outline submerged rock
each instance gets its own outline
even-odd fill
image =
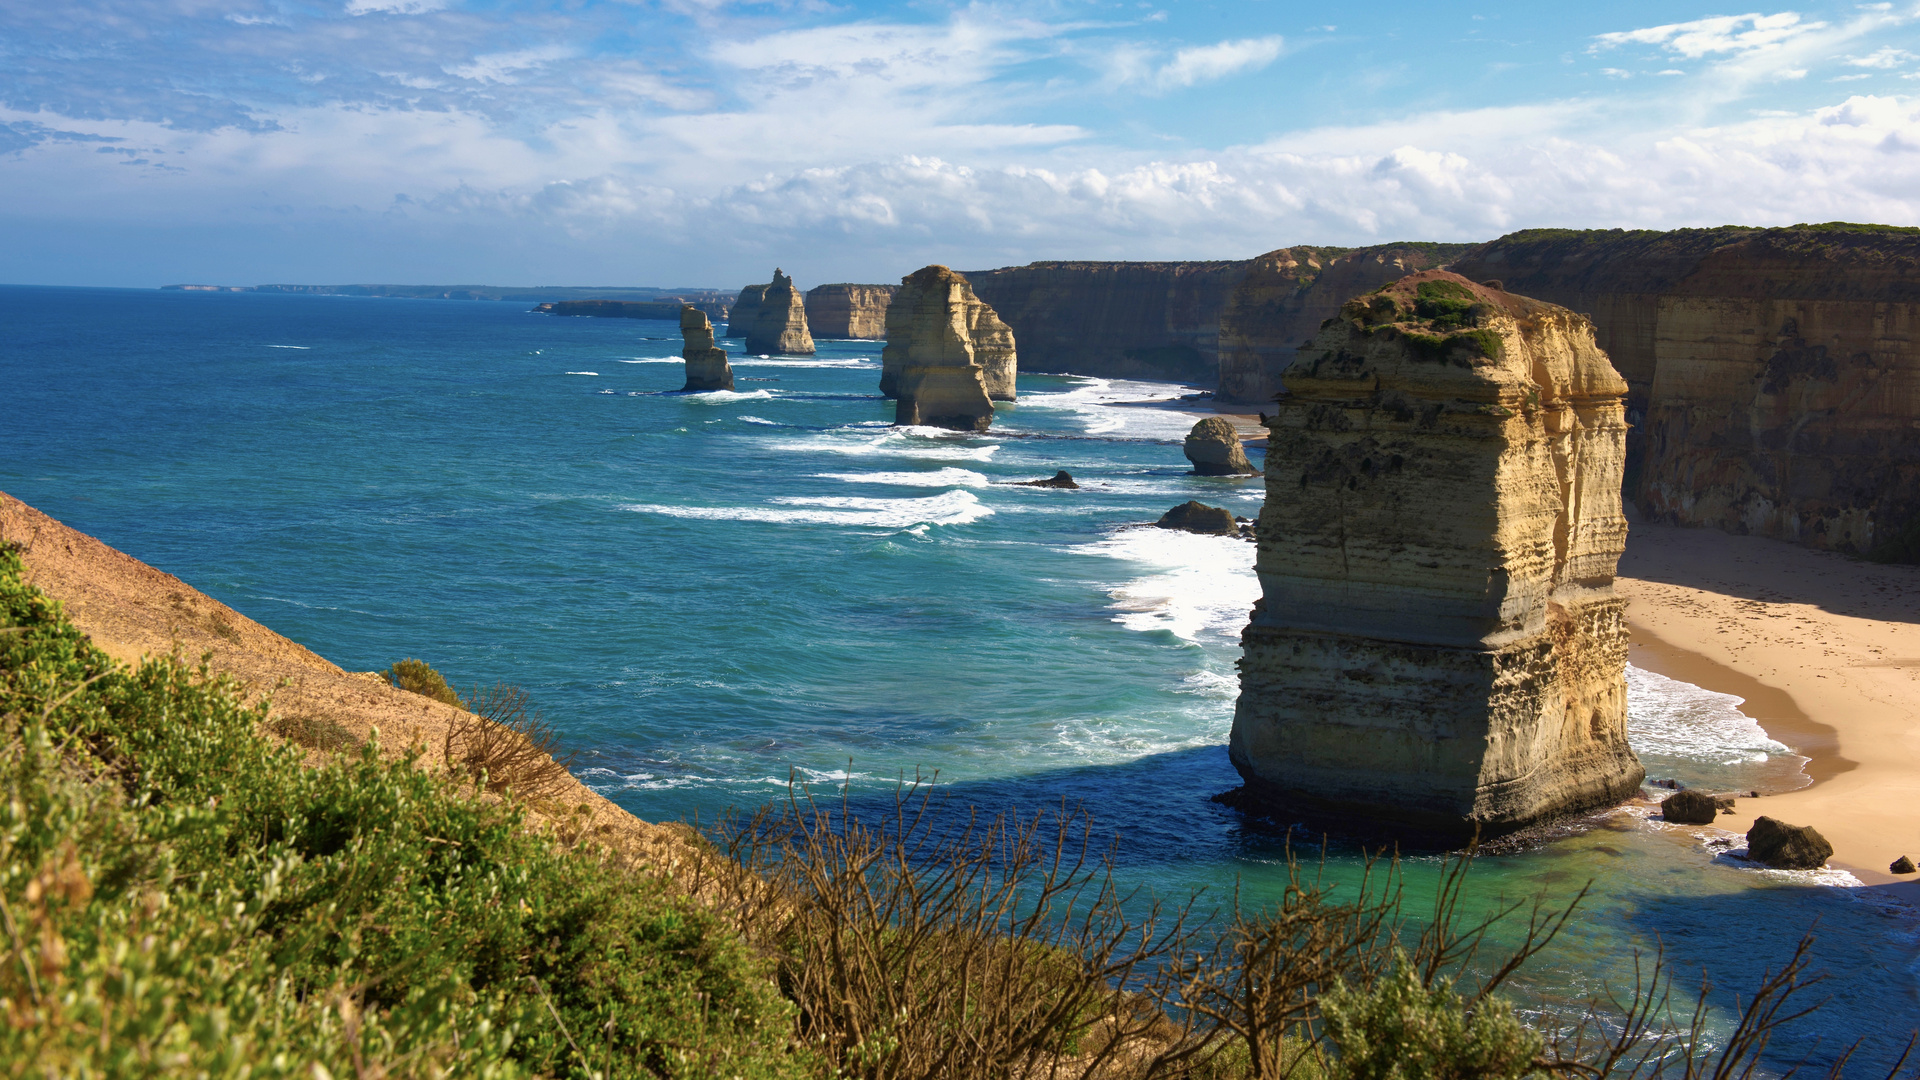
[[[1240,438],[1231,421],[1221,417],[1209,417],[1196,423],[1185,439],[1184,454],[1193,465],[1194,474],[1206,476],[1231,476],[1252,475],[1255,471],[1245,454]]]
[[[1193,499],[1169,510],[1155,523],[1155,527],[1185,531],[1209,535],[1238,536],[1241,531],[1241,524],[1228,509],[1209,506]]]
[[[1718,802],[1713,796],[1703,792],[1688,789],[1678,791],[1661,801],[1662,815],[1668,822],[1678,824],[1713,824],[1719,811]]]
[[[684,305],[680,312],[680,327],[683,340],[682,356],[686,366],[686,383],[681,390],[697,392],[734,389],[734,381],[726,351],[715,346],[713,329],[707,314],[693,305]]]
[[[1256,567],[1264,595],[1246,631],[1230,757],[1252,789],[1277,807],[1338,826],[1367,823],[1412,839],[1491,837],[1557,816],[1613,803],[1637,790],[1645,774],[1626,737],[1626,630],[1613,576],[1627,535],[1620,494],[1624,457],[1624,383],[1595,344],[1590,322],[1565,309],[1489,289],[1442,271],[1425,271],[1348,302],[1299,355],[1272,416]]]
[[[1809,826],[1795,826],[1761,815],[1746,834],[1749,858],[1776,869],[1808,870],[1821,868],[1833,854],[1832,847],[1817,830]]]
[[[772,282],[766,286],[745,343],[747,354],[812,355],[816,350],[806,319],[804,296],[794,287],[792,280],[777,267]]]
[[[979,431],[987,431],[993,417],[993,400],[1012,400],[1016,363],[1012,331],[974,295],[965,278],[944,266],[932,265],[906,276],[887,310],[887,344],[882,351],[881,393],[897,399],[896,425],[918,424]]]
[[[1015,482],[1015,486],[1028,486],[1065,489],[1076,489],[1080,487],[1071,475],[1066,470],[1059,470],[1050,478],[1020,482]]]

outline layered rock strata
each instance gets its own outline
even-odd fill
[[[1612,582],[1627,530],[1619,493],[1624,457],[1624,382],[1596,345],[1589,321],[1564,309],[1495,290],[1444,272],[1427,270],[1348,303],[1284,374],[1286,393],[1268,420],[1267,497],[1259,522],[1257,571],[1264,591],[1247,629],[1230,754],[1256,800],[1325,822],[1442,840],[1503,833],[1552,816],[1614,802],[1636,789],[1645,774],[1626,740],[1624,604]]]
[[[1651,519],[1770,536],[1818,547],[1866,553],[1898,548],[1901,536],[1920,535],[1920,237],[1920,230],[1873,226],[1821,225],[1774,229],[1730,228],[1649,232],[1536,230],[1505,237],[1472,251],[1458,266],[1468,276],[1500,277],[1507,287],[1588,310],[1631,386],[1630,419],[1638,424],[1629,494]]]
[[[683,342],[682,356],[686,366],[686,381],[682,392],[699,392],[734,389],[733,375],[725,351],[715,345],[713,328],[706,313],[692,305],[686,305],[680,311],[680,325]]]
[[[1013,400],[1017,363],[1012,331],[972,291],[966,278],[944,266],[931,265],[905,277],[887,312],[887,344],[882,351],[881,393],[897,399],[896,424],[916,424],[985,431],[991,423],[994,400]]]
[[[1231,422],[1221,417],[1209,417],[1196,423],[1185,438],[1184,453],[1192,465],[1194,474],[1206,476],[1241,476],[1253,474],[1254,470],[1246,456],[1238,433]]]
[[[821,285],[807,291],[805,298],[805,314],[810,329],[825,339],[884,339],[886,311],[898,286],[838,283]]]
[[[1417,271],[1435,268],[1468,250],[1468,244],[1407,243],[1356,249],[1294,247],[1275,250],[1251,261],[1245,274],[1228,295],[1218,317],[1218,402],[1265,405],[1282,389],[1281,377],[1301,347],[1349,298]]]
[[[758,316],[768,285],[748,285],[741,292],[729,310],[727,337],[745,338],[749,335]]]
[[[746,338],[745,351],[750,354],[812,355],[816,350],[808,327],[803,296],[793,285],[792,280],[777,267],[772,282],[766,287]]]

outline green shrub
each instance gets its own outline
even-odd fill
[[[1424,986],[1415,965],[1403,950],[1395,950],[1393,967],[1369,990],[1353,989],[1340,980],[1318,998],[1327,1036],[1339,1054],[1333,1073],[1342,1080],[1514,1080],[1533,1071],[1544,1044],[1540,1036],[1526,1028],[1497,998],[1484,998],[1470,1011],[1450,979],[1440,978]]]
[[[464,710],[467,705],[448,684],[440,673],[424,661],[409,658],[397,662],[382,674],[394,686]]]
[[[788,1048],[793,1011],[739,937],[706,910],[591,852],[566,850],[524,827],[517,807],[458,788],[368,746],[316,769],[254,734],[266,707],[248,707],[232,683],[165,657],[131,670],[114,666],[61,617],[59,606],[21,583],[18,556],[0,551],[0,915],[0,1013],[0,1073],[46,1075],[320,1076],[324,1075],[773,1076],[804,1074],[807,1061]]]

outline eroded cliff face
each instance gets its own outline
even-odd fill
[[[726,336],[742,338],[749,336],[759,313],[768,285],[749,285],[742,290],[729,311],[728,327]]]
[[[726,352],[716,346],[712,325],[706,313],[692,305],[685,305],[680,310],[680,327],[683,339],[682,355],[686,368],[686,380],[682,392],[701,392],[734,389],[734,382]]]
[[[1823,548],[1868,552],[1920,524],[1920,230],[1831,225],[1770,229],[1730,228],[1653,233],[1535,231],[1501,238],[1460,261],[1460,270],[1501,277],[1507,286],[1584,307],[1614,346],[1633,389],[1629,416],[1636,424],[1629,494],[1655,520],[1771,536]]]
[[[1220,311],[1229,293],[1245,274],[1248,260],[1198,262],[1047,262],[966,274],[976,294],[996,311],[1020,342],[1028,370],[1110,377],[1145,378],[1212,386],[1218,374],[1217,342]]]
[[[805,297],[805,313],[810,330],[827,339],[884,339],[886,311],[898,286],[839,283],[820,285],[808,291]]]
[[[766,286],[745,343],[745,351],[750,354],[812,355],[816,350],[808,327],[803,296],[794,286],[792,280],[777,267],[772,282]]]
[[[1012,331],[972,292],[966,277],[944,266],[931,265],[905,277],[887,312],[887,344],[882,352],[881,391],[897,399],[896,424],[941,426],[962,430],[988,430],[993,414],[992,400],[1013,400],[1016,360]]]
[[[1219,313],[1217,400],[1228,403],[1265,405],[1282,389],[1281,376],[1300,348],[1350,298],[1413,272],[1437,267],[1468,250],[1468,246],[1420,243],[1349,249],[1303,247],[1283,248],[1252,259],[1242,280],[1232,290]]]
[[[1428,270],[1346,304],[1283,376],[1287,392],[1270,418],[1257,567],[1264,594],[1247,629],[1230,755],[1257,798],[1318,819],[1440,839],[1499,834],[1551,816],[1614,802],[1634,790],[1645,775],[1627,744],[1625,725],[1626,634],[1612,577],[1627,534],[1619,493],[1624,457],[1624,383],[1595,343],[1591,324],[1573,312]]]

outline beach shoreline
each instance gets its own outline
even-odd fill
[[[1880,565],[1775,540],[1633,521],[1616,584],[1629,601],[1627,620],[1638,666],[1745,700],[1740,708],[1776,739],[1806,758],[1810,787],[1741,799],[1716,827],[1743,833],[1760,814],[1819,830],[1835,847],[1832,866],[1912,902],[1920,902],[1920,877],[1890,875],[1887,865],[1902,854],[1920,858],[1920,818],[1911,811],[1920,795],[1920,567]]]

